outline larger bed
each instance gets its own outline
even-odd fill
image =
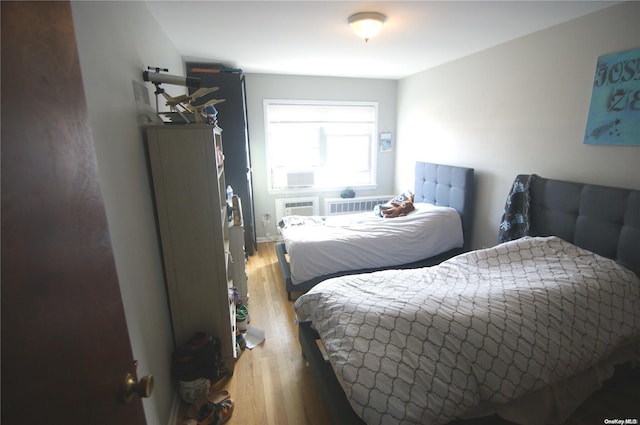
[[[289,299],[292,291],[305,292],[323,280],[337,276],[391,268],[412,268],[436,264],[469,249],[472,225],[474,194],[474,171],[469,168],[422,162],[417,162],[415,166],[414,203],[416,209],[404,217],[380,218],[372,212],[335,217],[291,217],[283,233],[285,240],[276,244],[276,252]]]
[[[404,270],[391,270],[334,278],[321,283],[299,298],[294,305],[299,322],[301,346],[334,424],[374,424],[399,423],[445,424],[455,419],[496,414],[523,425],[561,421],[612,373],[614,365],[638,359],[640,333],[640,191],[552,180],[534,176],[518,176],[506,207],[522,233],[495,247],[465,253],[432,267]],[[327,362],[319,349],[318,338],[326,350]]]

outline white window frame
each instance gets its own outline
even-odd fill
[[[267,187],[268,193],[273,194],[296,192],[296,193],[321,192],[336,190],[341,190],[348,186],[354,189],[375,189],[377,186],[377,162],[378,140],[378,102],[364,101],[343,101],[339,100],[333,101],[296,100],[288,99],[263,99],[263,107],[265,135],[265,153],[267,173]],[[369,149],[370,153],[370,183],[365,184],[333,186],[283,187],[273,188],[272,167],[269,130],[269,105],[313,105],[334,106],[338,107],[345,106],[364,106],[374,108],[374,120]]]

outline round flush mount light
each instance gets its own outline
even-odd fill
[[[380,13],[374,12],[361,12],[351,15],[348,19],[348,23],[352,30],[366,42],[371,38],[378,34],[386,20],[386,16]]]

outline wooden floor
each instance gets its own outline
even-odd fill
[[[248,285],[250,297],[249,305],[250,325],[264,331],[266,335],[264,343],[252,350],[245,349],[237,360],[234,376],[218,384],[215,388],[228,390],[236,403],[235,411],[227,424],[232,425],[328,425],[329,420],[324,409],[323,402],[316,390],[310,372],[301,355],[297,327],[294,322],[293,302],[287,301],[287,296],[278,266],[273,243],[262,243],[247,263]],[[605,419],[637,419],[640,424],[640,370],[625,373],[623,378],[607,385],[583,404],[564,425],[602,425]],[[510,423],[494,417],[480,420],[455,422],[462,425],[493,425]],[[186,405],[181,407],[181,418],[177,425],[184,424]]]
[[[314,386],[309,369],[302,357],[298,337],[297,326],[294,322],[293,302],[287,301],[287,297],[277,261],[273,243],[264,243],[259,245],[257,253],[250,257],[247,263],[250,325],[265,332],[265,342],[251,350],[244,349],[236,362],[234,375],[217,387],[228,390],[236,405],[233,415],[226,424],[231,425],[325,425],[329,423],[322,401]]]

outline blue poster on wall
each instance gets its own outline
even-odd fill
[[[605,55],[598,58],[584,142],[586,144],[625,145],[640,145],[640,48],[622,52]]]

